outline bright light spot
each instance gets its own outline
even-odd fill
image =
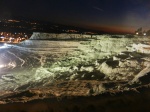
[[[4,36],[1,36],[0,38],[4,38]]]
[[[7,46],[7,43],[4,43],[4,46]]]
[[[136,32],[136,36],[137,35],[140,33]]]
[[[12,38],[12,37],[10,37],[9,39],[11,42]]]
[[[146,36],[146,33],[143,33],[144,36]]]
[[[8,46],[7,43],[4,43],[4,45],[0,47],[0,49],[5,48],[9,47]]]
[[[5,65],[0,65],[0,69],[1,68],[5,67]]]

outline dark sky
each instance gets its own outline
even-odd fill
[[[82,26],[82,27],[94,29],[99,30],[115,31],[128,32],[134,32],[137,28],[142,27],[146,30],[150,28],[150,0],[0,0],[0,12],[1,16],[5,15],[9,16],[13,15],[22,16],[33,18],[37,18],[41,20],[45,20],[47,21],[60,23],[69,25]]]

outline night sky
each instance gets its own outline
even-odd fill
[[[21,16],[33,18],[37,19],[42,20],[58,23],[69,25],[79,26],[81,27],[99,30],[109,31],[116,32],[134,32],[137,28],[142,27],[146,30],[150,28],[150,0],[0,0],[0,15],[1,17],[6,16]]]

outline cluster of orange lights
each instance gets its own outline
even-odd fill
[[[10,37],[2,37],[4,36],[0,37],[2,42],[13,43],[18,43],[22,41],[26,40],[26,38],[22,38],[20,37],[16,38]]]
[[[1,32],[0,35],[0,40],[1,42],[12,43],[18,43],[27,39],[29,37],[25,34],[27,33],[13,33],[15,34],[5,32]]]

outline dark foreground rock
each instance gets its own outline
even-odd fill
[[[150,111],[150,106],[149,108],[150,100],[150,91],[149,84],[147,85],[140,86],[134,87],[130,87],[130,89],[119,90],[115,89],[111,90],[111,89],[107,90],[107,88],[102,92],[99,91],[99,93],[96,91],[91,92],[88,90],[94,90],[95,85],[102,84],[102,83],[94,81],[92,82],[83,81],[79,82],[72,82],[68,83],[64,82],[58,83],[52,87],[48,88],[34,89],[29,90],[20,92],[11,92],[6,95],[2,96],[1,97],[1,104],[0,106],[1,112],[128,112],[146,112]],[[110,84],[104,82],[103,84],[104,86],[108,84],[109,85]],[[74,87],[78,85],[80,87]],[[112,81],[111,84],[112,86]]]

